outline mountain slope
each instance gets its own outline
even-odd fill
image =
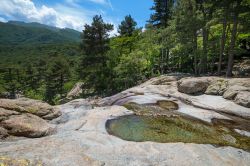
[[[0,22],[0,44],[3,45],[13,45],[34,44],[43,44],[58,43],[79,42],[80,40],[80,32],[70,29],[62,29],[45,25],[37,23],[28,23],[13,21],[11,21],[7,23]]]

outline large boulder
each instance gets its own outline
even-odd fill
[[[25,114],[17,115],[12,115],[8,117],[9,118],[0,122],[0,126],[2,126],[9,135],[18,136],[35,138],[44,136],[50,134],[53,130],[53,128],[44,120],[34,115],[27,113],[23,113]]]
[[[66,98],[69,99],[74,99],[80,97],[80,96],[82,92],[82,88],[84,84],[83,82],[79,82],[74,85],[74,86],[67,95]]]
[[[233,79],[229,79],[228,84],[229,88],[231,86],[237,85],[241,86],[248,87],[250,88],[250,78],[231,78]]]
[[[250,92],[246,91],[243,91],[239,92],[235,98],[235,103],[236,103],[245,107],[246,107],[250,108]]]
[[[205,94],[210,95],[221,95],[219,96],[223,95],[226,90],[228,85],[228,81],[223,79],[221,79],[216,81],[210,84],[206,90]]]
[[[211,77],[187,77],[189,78],[184,78],[178,81],[177,83],[178,91],[187,94],[203,94],[206,90],[210,84],[210,83],[214,81],[219,78]]]
[[[12,100],[10,99],[0,99],[0,108],[17,112],[24,113],[30,113],[40,117],[47,120],[51,120],[60,116],[61,114],[61,113],[58,108],[52,106],[44,102],[39,101],[26,98],[21,98],[19,99]]]
[[[228,88],[223,95],[223,98],[230,100],[234,100],[234,99],[239,92],[243,91],[247,91],[249,88],[242,86],[238,85],[234,85],[229,87]]]

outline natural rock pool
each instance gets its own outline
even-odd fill
[[[117,119],[108,120],[106,124],[106,128],[108,133],[115,136],[128,141],[143,142],[148,141],[164,143],[177,142],[191,143],[206,144],[211,144],[219,146],[231,146],[243,149],[249,151],[250,149],[250,138],[246,136],[241,135],[235,132],[231,127],[217,122],[221,120],[215,121],[218,123],[206,123],[197,119],[186,116],[180,115],[171,114],[163,116],[154,116],[154,114],[142,114],[143,110],[145,110],[145,106],[138,107],[140,106],[133,104],[133,111],[138,115],[129,115],[116,118]],[[146,113],[156,110],[158,108],[153,105],[152,110],[150,106],[146,106]],[[139,115],[137,114],[139,111]]]

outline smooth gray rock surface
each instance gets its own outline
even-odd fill
[[[132,112],[120,106],[111,106],[92,109],[82,107],[78,109],[67,110],[68,118],[67,122],[65,122],[58,124],[59,131],[54,135],[37,139],[27,139],[14,142],[5,142],[0,144],[0,160],[1,162],[1,157],[19,159],[25,159],[32,163],[39,161],[45,165],[58,166],[75,165],[73,166],[90,165],[96,165],[100,166],[104,165],[119,166],[126,165],[130,166],[139,165],[144,165],[148,166],[153,165],[158,165],[162,166],[169,165],[202,165],[206,166],[215,165],[221,166],[226,165],[236,165],[247,166],[250,162],[250,153],[242,150],[230,147],[216,147],[211,145],[175,143],[133,142],[125,141],[108,134],[105,128],[105,124],[108,119],[114,118],[119,116],[132,114]],[[66,104],[61,109],[72,107]]]

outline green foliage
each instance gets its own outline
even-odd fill
[[[149,22],[150,23],[154,26],[160,28],[164,27],[164,28],[168,26],[168,21],[171,19],[172,15],[172,9],[174,5],[175,1],[173,0],[154,0],[154,6],[150,9],[154,11],[154,12],[151,16]]]
[[[55,102],[54,100],[57,95],[60,94],[61,98],[64,93],[64,85],[70,75],[69,65],[65,58],[59,57],[55,57],[48,65],[48,68],[46,72],[45,86],[46,84],[45,92],[45,96],[44,100],[51,104],[55,104]]]
[[[4,23],[0,22],[0,37],[1,35],[0,45],[22,45],[31,43],[34,44],[43,44],[60,43],[79,42],[80,40],[80,32],[75,31],[70,29],[61,29],[53,27],[51,27],[36,23],[32,23],[12,22]]]

